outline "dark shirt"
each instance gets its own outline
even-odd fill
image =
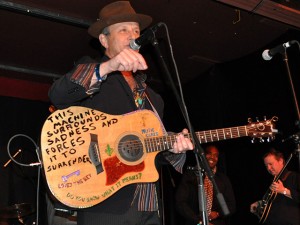
[[[187,170],[183,175],[180,183],[177,188],[176,195],[176,203],[177,211],[184,217],[185,221],[184,225],[197,225],[201,218],[199,210],[198,197],[198,183],[196,173],[195,171]],[[231,214],[235,212],[236,208],[235,202],[235,198],[230,180],[225,174],[217,171],[214,177],[219,190],[223,195],[226,203]],[[228,218],[222,215],[222,210],[214,193],[213,203],[211,211],[214,211],[218,212],[220,216],[216,219],[211,221],[212,224],[217,225],[222,225],[227,224]]]

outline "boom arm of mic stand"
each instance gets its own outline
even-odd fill
[[[297,119],[296,123],[298,130],[300,127],[299,122],[300,124],[300,115],[298,102],[296,93],[295,92],[294,86],[290,69],[288,61],[288,58],[287,53],[285,48],[285,51],[283,55],[283,60],[285,63],[289,80],[292,93],[293,99],[298,121]],[[300,169],[300,153],[299,155],[300,150],[299,139],[296,140],[295,138],[294,140],[297,147],[298,156],[299,166],[299,171]],[[299,132],[296,135],[297,138],[299,138],[299,136],[297,135]]]
[[[222,194],[220,193],[216,183],[214,179],[214,175],[210,168],[204,153],[204,151],[200,144],[199,139],[198,139],[190,122],[186,108],[183,103],[183,102],[179,96],[178,92],[172,78],[169,70],[167,66],[159,48],[157,39],[154,37],[151,42],[155,49],[155,51],[159,59],[159,61],[170,82],[172,88],[178,103],[186,122],[189,130],[191,134],[192,139],[195,146],[195,153],[198,154],[201,160],[204,167],[204,169],[211,180],[213,184],[216,194],[217,198],[222,209],[224,215],[228,215],[229,211],[226,203]],[[207,214],[207,210],[203,210],[205,211],[203,216],[204,220],[203,219],[204,225],[208,223],[207,218],[208,218]],[[203,194],[205,193],[201,193],[199,194]]]

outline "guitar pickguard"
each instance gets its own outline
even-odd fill
[[[145,166],[145,165],[143,162],[137,165],[131,166],[129,166],[123,163],[115,156],[110,158],[109,158],[104,161],[104,165],[107,176],[106,181],[106,185],[112,185],[119,181],[121,177],[127,173],[132,172],[140,172],[144,170]]]

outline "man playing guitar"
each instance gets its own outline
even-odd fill
[[[269,189],[265,195],[264,195],[263,199],[254,203],[250,207],[250,211],[255,214],[260,218],[260,223],[265,223],[269,225],[294,225],[299,224],[300,218],[300,176],[298,173],[286,170],[283,170],[285,165],[285,161],[284,157],[282,153],[277,151],[273,147],[263,156],[264,163],[268,172],[275,177]]]

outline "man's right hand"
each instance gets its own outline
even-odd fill
[[[148,67],[146,62],[143,56],[138,52],[134,50],[125,48],[127,49],[123,49],[120,53],[113,57],[109,60],[108,61],[101,64],[100,73],[106,74],[110,73],[114,71],[130,71],[135,72],[138,70],[146,70]]]
[[[255,202],[251,204],[250,207],[250,212],[252,213],[256,213],[256,210],[258,206],[258,202]]]

